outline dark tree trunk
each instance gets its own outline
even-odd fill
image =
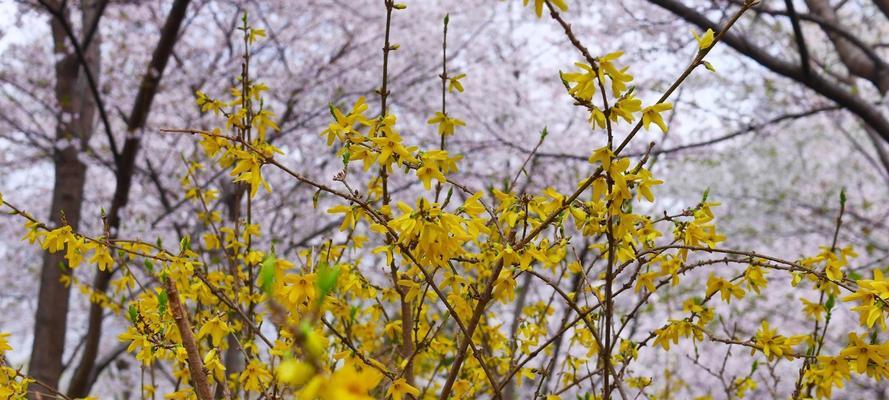
[[[96,105],[87,87],[84,64],[96,79],[99,74],[100,59],[99,50],[99,34],[95,33],[91,41],[92,45],[82,51],[83,61],[71,51],[66,31],[68,13],[57,3],[47,5],[60,11],[61,18],[51,18],[51,24],[54,41],[54,53],[62,56],[56,65],[56,98],[60,107],[53,158],[55,179],[49,219],[54,226],[69,225],[76,230],[80,221],[87,167],[79,159],[79,154],[92,135],[96,111]],[[54,254],[45,253],[43,258],[31,356],[28,372],[31,376],[52,387],[57,387],[62,370],[62,359],[65,348],[65,339],[70,288],[62,284],[61,278],[71,273],[61,252]],[[83,26],[91,26],[99,15],[96,1],[82,1]]]
[[[190,0],[176,0],[169,13],[161,32],[159,40],[139,87],[127,125],[127,134],[117,168],[117,180],[108,218],[108,223],[112,234],[117,232],[121,225],[120,213],[127,205],[132,184],[136,161],[140,147],[141,135],[136,132],[143,128],[164,71],[171,55],[189,4]],[[92,302],[89,313],[89,323],[84,345],[83,354],[73,376],[68,392],[69,396],[74,398],[87,397],[100,372],[96,367],[96,360],[102,335],[103,308],[98,304]],[[99,293],[106,292],[112,277],[112,270],[97,271],[94,280],[94,290]]]

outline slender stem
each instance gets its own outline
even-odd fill
[[[179,331],[183,346],[187,354],[187,361],[192,382],[192,385],[199,400],[211,400],[213,399],[201,356],[186,313],[182,304],[175,283],[169,278],[164,279],[164,285],[169,298],[170,310]]]
[[[817,319],[814,327],[812,336],[817,342],[815,345],[813,355],[816,357],[820,355],[831,318],[831,310],[827,310],[825,321],[822,331],[819,337],[819,322]],[[840,209],[836,218],[834,231],[830,250],[832,254],[836,251],[839,233],[842,225],[842,218],[845,212],[845,192],[841,190],[840,199]],[[811,366],[812,363],[810,359],[806,359],[800,369],[798,379],[795,390],[793,394],[794,399],[799,398],[802,394],[803,379],[806,372]],[[824,307],[825,290],[822,288],[819,299],[819,306]],[[814,386],[810,382],[806,387],[807,397]]]
[[[446,109],[447,92],[446,88],[448,79],[447,68],[447,38],[449,15],[446,15],[444,19],[443,29],[442,52],[442,71],[440,75],[441,83],[441,112],[447,119],[447,107]],[[442,183],[440,181],[436,183],[435,200],[438,203],[442,187]],[[446,136],[444,132],[440,136],[440,150],[445,150],[446,140]]]
[[[386,20],[384,41],[383,54],[382,84],[379,93],[381,100],[381,117],[385,117],[387,113],[387,101],[389,93],[388,88],[388,61],[389,53],[392,49],[390,43],[391,18],[394,7],[394,0],[383,0],[386,8]]]

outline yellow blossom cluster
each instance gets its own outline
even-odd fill
[[[889,283],[878,269],[871,279],[855,279],[848,265],[856,255],[852,247],[826,246],[815,256],[792,261],[725,247],[707,192],[699,202],[678,212],[653,212],[658,184],[647,155],[630,158],[623,151],[639,131],[653,124],[667,132],[662,114],[672,109],[669,91],[645,107],[619,50],[595,58],[579,43],[561,13],[568,9],[563,1],[535,0],[532,7],[539,18],[545,7],[584,57],[574,72],[560,73],[568,94],[586,113],[597,143],[573,186],[518,190],[515,182],[478,189],[461,182],[463,156],[449,150],[447,138],[460,135],[467,124],[445,112],[447,93],[463,93],[466,74],[448,75],[445,56],[441,78],[442,106],[417,133],[402,128],[388,104],[388,74],[383,71],[379,109],[360,96],[348,108],[330,104],[330,121],[319,137],[344,163],[331,184],[284,164],[271,140],[278,127],[262,96],[268,87],[243,72],[226,101],[196,92],[198,107],[221,118],[216,129],[163,131],[198,135],[201,151],[183,158],[182,192],[194,214],[196,240],[184,234],[174,250],[164,244],[79,233],[66,224],[50,228],[1,198],[2,204],[25,219],[25,241],[64,255],[66,272],[85,264],[118,274],[108,295],[84,289],[90,299],[128,321],[118,338],[145,371],[162,364],[176,382],[164,398],[209,400],[213,398],[397,399],[502,398],[533,386],[544,399],[577,398],[713,398],[679,394],[690,387],[667,365],[659,376],[635,368],[643,351],[682,352],[684,340],[744,347],[772,364],[802,359],[797,394],[827,398],[858,374],[880,381],[889,378],[889,343],[878,343],[877,329],[885,331]],[[263,167],[313,189],[313,207],[341,231],[322,241],[289,249],[274,240],[254,205],[260,186],[271,192]],[[803,315],[816,326],[812,334],[786,336],[765,321],[753,323],[748,336],[717,334],[714,322],[738,316],[719,311],[769,295],[780,274],[796,296],[811,283],[820,299],[798,296]],[[830,355],[824,343],[837,298],[852,303],[871,339],[848,331],[846,346]],[[218,210],[224,200],[208,175],[213,171],[228,172],[237,195],[245,194],[247,206],[226,219]],[[21,396],[31,381],[5,365],[0,368],[0,398]],[[728,27],[716,34],[712,29],[699,36],[696,56],[673,87],[687,79]],[[762,382],[752,373],[725,380],[726,389],[739,399],[757,392]],[[386,0],[385,61],[399,46],[390,42],[391,17],[408,6]],[[250,27],[244,17],[245,63],[264,31]],[[652,316],[651,308],[679,306],[683,315]],[[413,145],[409,142],[426,133],[436,140],[436,146]],[[391,188],[395,180],[415,183],[413,189],[397,192]],[[144,385],[141,395],[152,398],[159,387]],[[647,332],[639,322],[642,317],[656,319]],[[5,334],[0,334],[0,353],[10,350]]]

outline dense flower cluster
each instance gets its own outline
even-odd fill
[[[331,122],[320,135],[344,163],[332,187],[292,170],[275,157],[283,153],[269,142],[277,127],[261,99],[265,86],[244,73],[227,101],[197,92],[197,105],[225,119],[213,130],[167,130],[167,134],[197,134],[204,155],[189,161],[181,182],[187,199],[194,203],[205,229],[199,241],[184,236],[175,251],[156,243],[85,235],[66,226],[49,227],[8,202],[2,203],[26,219],[26,239],[52,253],[63,252],[69,269],[86,264],[118,272],[111,295],[92,295],[88,285],[77,283],[89,297],[131,322],[119,338],[143,366],[165,364],[180,384],[166,398],[242,397],[347,399],[390,398],[500,398],[507,387],[529,388],[527,382],[557,381],[560,391],[535,390],[549,400],[568,390],[598,398],[670,397],[669,377],[642,376],[632,367],[645,347],[668,351],[684,341],[713,341],[747,348],[769,360],[801,363],[795,398],[828,397],[856,374],[889,380],[889,345],[848,331],[848,345],[831,356],[821,352],[836,298],[855,304],[862,330],[885,331],[889,283],[878,269],[871,279],[850,280],[844,270],[855,255],[853,249],[832,244],[813,257],[793,262],[719,247],[726,238],[718,232],[709,196],[677,214],[647,215],[636,211],[654,201],[653,188],[662,183],[647,167],[647,156],[635,160],[620,154],[638,131],[654,124],[666,133],[669,92],[650,104],[637,97],[629,67],[622,64],[620,51],[593,58],[579,45],[584,57],[575,71],[560,74],[569,95],[589,113],[589,126],[607,138],[607,145],[591,151],[588,173],[568,192],[549,187],[539,193],[519,191],[514,183],[481,191],[457,182],[462,156],[448,152],[445,140],[468,127],[444,109],[447,93],[463,93],[462,74],[451,77],[442,66],[442,108],[427,120],[441,144],[430,149],[411,144],[399,131],[396,116],[386,108],[387,76],[384,70],[380,111],[374,114],[364,97],[356,99],[350,108],[330,105]],[[298,259],[279,258],[273,244],[260,248],[263,227],[252,221],[250,203],[260,189],[273,190],[264,176],[270,168],[290,176],[333,203],[323,211],[340,219],[340,235],[320,246],[302,249]],[[781,273],[793,287],[812,284],[820,300],[801,298],[802,308],[816,326],[811,334],[782,335],[765,320],[751,338],[721,336],[713,327],[717,302],[737,302],[770,289],[769,274]],[[682,294],[682,317],[667,318],[643,340],[633,339],[625,329],[641,307],[690,276],[691,271],[724,262],[748,266],[737,277],[712,269],[704,286]],[[200,183],[199,175],[205,169],[223,170],[248,193],[246,218],[226,224],[216,209],[218,190]],[[0,398],[20,397],[32,381],[5,365],[0,370]],[[688,71],[705,65],[704,57],[728,27],[696,36],[699,47]],[[546,6],[574,43],[578,43],[559,13],[567,9],[563,1],[535,0],[534,9],[539,18]],[[548,301],[524,301],[520,279],[535,279],[552,294]],[[758,386],[750,375],[729,383],[735,395],[741,398]],[[393,180],[421,182],[421,189],[394,200]],[[247,26],[244,18],[245,52],[266,33]],[[494,311],[517,302],[513,329]],[[640,303],[633,309],[616,309],[614,300],[634,294]],[[387,22],[406,6],[386,0]],[[398,47],[390,43],[387,30],[384,58]],[[0,334],[0,354],[10,349],[4,334]],[[560,326],[548,322],[555,314],[566,315]],[[564,338],[570,350],[552,350]],[[157,388],[147,385],[141,391],[150,396]],[[573,282],[568,291],[561,282]]]

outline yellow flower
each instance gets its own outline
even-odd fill
[[[373,397],[367,393],[377,386],[382,378],[382,374],[378,371],[368,366],[357,367],[354,362],[347,362],[343,367],[334,372],[329,381],[322,397],[326,400],[373,400]]]
[[[869,362],[872,362],[878,366],[885,366],[886,359],[889,358],[889,347],[885,346],[867,344],[854,332],[848,333],[849,345],[840,352],[841,356],[850,358],[855,360],[856,370],[859,374],[863,373],[867,370]]]
[[[249,29],[250,33],[247,35],[247,39],[252,45],[255,41],[256,43],[256,38],[266,37],[265,36],[265,29],[251,28]]]
[[[400,400],[407,394],[411,395],[413,398],[417,398],[421,392],[418,389],[408,384],[404,378],[399,378],[393,382],[389,388],[386,393],[387,396],[391,396],[393,400]]]
[[[652,384],[652,378],[650,377],[638,376],[640,377],[631,377],[627,378],[627,383],[631,388],[638,389],[643,389],[647,387]]]
[[[852,310],[859,312],[860,324],[869,328],[878,322],[881,329],[886,330],[886,322],[883,316],[884,309],[882,303],[884,301],[889,300],[889,280],[884,279],[883,273],[878,269],[874,269],[873,274],[873,279],[869,280],[858,280],[858,290],[854,293],[847,296],[843,297],[843,301],[858,301],[860,305],[852,308]]]
[[[843,281],[843,273],[841,269],[840,269],[842,265],[834,262],[829,262],[825,268],[825,273],[828,279],[832,281]]]
[[[220,248],[220,241],[217,235],[211,232],[205,232],[202,236],[204,242],[207,250],[215,250]]]
[[[543,11],[543,7],[546,1],[547,0],[534,0],[534,4],[535,12],[539,19],[542,15]],[[549,0],[550,3],[558,8],[562,11],[567,11],[568,8],[564,1],[565,0]],[[524,6],[528,6],[529,0],[524,0],[523,3]]]
[[[86,249],[91,249],[95,252],[89,260],[90,263],[96,264],[101,271],[111,270],[110,269],[114,262],[114,261],[107,246],[96,242],[91,242],[86,245]]]
[[[247,151],[233,148],[230,152],[236,161],[235,166],[230,173],[231,177],[235,177],[234,182],[243,182],[249,184],[250,188],[250,198],[254,197],[260,186],[264,187],[266,191],[271,192],[269,184],[263,179],[261,169],[263,165],[263,161],[256,155]]]
[[[436,112],[434,116],[427,121],[428,124],[438,124],[438,132],[440,135],[447,136],[454,135],[455,127],[460,126],[465,126],[465,122],[461,120],[454,118],[449,117],[448,115],[440,112]]]
[[[462,156],[453,157],[449,157],[447,151],[441,150],[434,150],[421,154],[421,166],[417,168],[416,175],[422,182],[426,190],[431,189],[431,180],[435,179],[442,183],[448,181],[443,172],[450,172],[456,170],[456,163]]]
[[[699,340],[703,338],[703,334],[691,323],[686,320],[670,320],[670,322],[665,326],[656,330],[655,333],[656,336],[653,345],[660,346],[665,350],[669,350],[671,346],[671,342],[674,344],[678,344],[680,338],[692,336],[696,339]]]
[[[224,336],[231,332],[231,329],[226,322],[222,320],[218,317],[214,317],[202,325],[198,333],[198,338],[202,339],[207,336],[211,336],[211,341],[214,346],[219,346],[222,342]]]
[[[460,80],[466,77],[466,74],[459,74],[459,75],[452,77],[448,79],[448,91],[453,93],[453,90],[458,90],[456,91],[463,93],[464,89]]]
[[[602,128],[606,128],[606,118],[604,113],[599,108],[594,106],[592,110],[588,119],[589,122],[593,128],[597,127]]]
[[[588,158],[588,162],[592,164],[601,163],[604,171],[610,169],[611,163],[614,156],[613,152],[607,147],[602,147],[593,151],[592,155]]]
[[[302,361],[291,359],[282,362],[278,368],[277,373],[278,380],[289,385],[298,386],[307,382],[315,375],[315,371],[311,364]]]
[[[653,280],[661,275],[661,273],[656,271],[654,272],[640,273],[637,279],[636,284],[634,288],[634,293],[638,293],[643,287],[650,293],[654,293],[656,288],[655,287]]]
[[[653,203],[654,197],[651,191],[651,186],[663,184],[663,180],[655,179],[649,170],[642,168],[637,173],[632,175],[632,178],[637,185],[638,193],[648,201]]]
[[[8,344],[8,340],[7,339],[10,335],[9,333],[1,332],[0,333],[0,355],[5,352],[8,351],[12,350],[12,347]]]
[[[307,274],[301,275],[289,274],[284,277],[284,282],[289,284],[285,286],[285,291],[287,298],[287,300],[296,305],[301,305],[314,300],[315,296],[315,274]]]
[[[767,281],[764,276],[765,275],[763,269],[759,267],[754,265],[750,265],[745,271],[744,276],[748,288],[754,290],[758,294],[760,293],[760,289],[766,287]]]
[[[139,350],[135,357],[139,361],[143,363],[143,365],[150,365],[154,359],[155,355],[153,350],[154,346],[145,335],[138,332],[134,327],[130,327],[117,338],[123,342],[130,341],[127,352],[132,353]]]
[[[266,131],[270,128],[275,131],[280,131],[280,129],[273,119],[275,115],[270,110],[264,109],[255,114],[251,124],[256,128],[259,135],[259,141],[264,142],[266,137]]]
[[[806,376],[811,382],[815,383],[816,398],[832,398],[832,390],[834,386],[839,387],[843,387],[845,381],[849,380],[851,371],[848,360],[842,356],[817,356],[817,362]]]
[[[83,261],[85,250],[85,241],[82,237],[74,235],[69,239],[67,241],[67,245],[65,257],[68,262],[68,266],[73,269],[80,265]]]
[[[453,389],[454,397],[460,399],[466,398],[471,388],[471,384],[468,380],[464,379],[458,379],[454,384]]]
[[[695,39],[698,43],[700,50],[704,50],[712,46],[714,39],[714,32],[712,29],[708,28],[703,35],[699,36],[696,31],[692,31],[693,35]]]
[[[229,143],[226,139],[216,136],[221,134],[218,128],[213,130],[214,135],[210,135],[204,134],[200,135],[201,139],[199,143],[208,157],[212,159],[218,154],[220,150],[226,149],[229,147]]]
[[[611,120],[616,122],[619,117],[624,119],[627,123],[631,123],[635,120],[635,116],[632,114],[639,112],[641,109],[641,100],[630,95],[617,101],[617,103],[611,108],[611,112],[609,116]]]
[[[72,228],[68,225],[49,231],[44,234],[44,239],[41,245],[46,250],[52,253],[58,252],[65,248],[65,243],[72,239],[73,239]]]
[[[462,159],[462,155],[451,157],[447,151],[443,150],[431,150],[423,153],[421,159],[423,163],[434,163],[445,173],[449,173],[457,171],[457,162]]]
[[[481,192],[477,192],[471,196],[463,203],[462,210],[466,212],[469,216],[477,217],[486,211],[484,207],[480,201],[482,194]]]
[[[595,94],[598,83],[596,73],[592,67],[588,64],[578,62],[574,65],[582,70],[579,72],[570,72],[561,74],[562,79],[569,84],[568,93],[580,99],[590,101]],[[573,86],[569,85],[573,82]]]
[[[776,329],[771,329],[767,321],[763,321],[760,330],[758,330],[754,338],[755,343],[768,358],[770,361],[774,359],[784,357],[789,360],[793,358],[793,347],[802,342],[807,337],[804,335],[789,337],[778,335]]]
[[[681,234],[682,238],[686,245],[693,246],[697,246],[701,244],[705,244],[709,247],[714,247],[717,243],[725,240],[725,237],[717,232],[715,225],[709,223],[713,217],[702,209],[695,212],[695,219],[682,230],[677,230],[677,234]],[[705,202],[705,207],[708,207]]]
[[[29,242],[29,244],[33,244],[41,238],[44,234],[40,229],[40,224],[37,222],[28,220],[30,221],[26,221],[25,226],[27,232],[23,238],[21,239]],[[41,242],[41,247],[43,244]]]
[[[814,319],[820,321],[822,318],[822,314],[825,310],[824,305],[817,303],[811,302],[804,298],[799,299],[804,305],[803,309],[805,314],[812,317]]]
[[[665,133],[669,130],[660,114],[661,112],[671,110],[673,104],[664,102],[665,103],[660,103],[644,108],[642,112],[643,113],[642,118],[644,128],[648,130],[651,123],[654,123]]]
[[[326,136],[328,145],[333,144],[335,138],[343,141],[349,139],[353,141],[361,141],[358,136],[360,133],[355,127],[358,125],[371,126],[370,122],[364,114],[368,108],[363,97],[359,97],[348,114],[344,114],[335,106],[330,107],[335,120],[322,132],[322,136]]]
[[[376,161],[382,166],[387,167],[392,163],[396,161],[396,156],[401,161],[417,162],[417,160],[410,154],[416,149],[413,147],[406,147],[402,144],[400,136],[393,131],[385,136],[375,137],[370,139],[379,149],[379,154]]]
[[[219,115],[220,112],[224,106],[223,102],[219,100],[210,98],[203,92],[199,90],[195,92],[196,104],[201,107],[201,112],[213,111],[215,115]]]
[[[629,67],[619,68],[613,63],[623,55],[623,51],[617,51],[615,52],[609,53],[597,59],[599,63],[598,75],[600,80],[604,83],[606,74],[612,81],[612,92],[615,97],[621,96],[621,93],[627,90],[626,84],[633,80],[633,76],[627,73]]]
[[[262,37],[266,37],[266,33],[265,29],[251,28],[247,31],[249,31],[248,38],[249,43],[253,44],[257,39],[258,38]]]
[[[434,164],[425,164],[418,168],[416,173],[418,178],[421,180],[425,189],[428,190],[431,188],[431,180],[434,179],[438,180],[440,182],[445,182],[447,179],[439,170]]]
[[[248,391],[255,391],[260,392],[271,381],[272,377],[262,362],[257,359],[252,359],[240,375],[239,380],[244,389]]]
[[[734,384],[736,388],[736,394],[738,398],[745,398],[745,393],[749,390],[753,390],[757,388],[757,383],[752,378],[748,377],[744,377],[735,379]]]
[[[738,299],[743,298],[745,291],[741,288],[727,280],[717,277],[711,273],[706,284],[706,296],[709,297],[718,291],[723,301],[730,303],[733,296]]]
[[[504,302],[513,300],[515,296],[516,282],[511,272],[503,268],[500,273],[494,284],[494,297],[499,300]]]
[[[210,374],[217,382],[221,382],[225,380],[225,367],[219,358],[217,349],[214,348],[207,353],[204,358],[203,361],[205,368]]]

